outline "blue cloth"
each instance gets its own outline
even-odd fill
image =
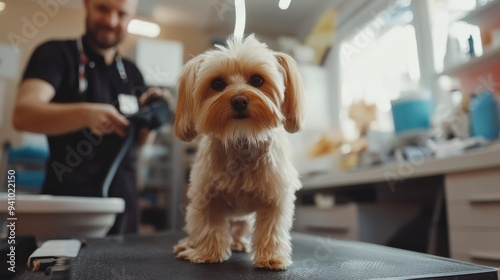
[[[49,151],[47,148],[32,146],[21,146],[23,147],[9,148],[8,151],[8,159],[7,164],[16,170],[16,186],[18,190],[27,191],[40,192],[42,186],[45,179],[45,164],[49,156]]]
[[[35,165],[40,166],[44,166],[49,156],[49,150],[37,147],[27,146],[23,146],[25,147],[11,148],[8,152],[8,165],[18,164]]]
[[[20,171],[16,171],[16,185],[17,189],[19,189],[27,191],[40,191],[44,181],[45,177],[45,171],[43,170],[18,170]]]

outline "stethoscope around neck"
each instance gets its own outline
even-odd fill
[[[88,82],[86,77],[85,66],[90,62],[86,54],[85,54],[82,41],[82,36],[77,41],[77,46],[80,58],[79,66],[78,71],[78,79],[79,83],[78,92],[80,96],[87,90],[88,86]],[[118,70],[120,77],[125,85],[128,81],[128,78],[123,62],[122,58],[117,51],[115,57],[117,70]]]

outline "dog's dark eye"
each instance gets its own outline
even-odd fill
[[[224,90],[224,89],[227,85],[225,81],[219,78],[213,80],[211,84],[212,89],[214,89],[216,91],[220,91]]]
[[[255,87],[260,87],[264,82],[263,78],[262,77],[258,75],[255,75],[251,77],[249,82],[251,83],[249,84]]]

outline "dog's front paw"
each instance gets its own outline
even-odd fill
[[[178,244],[173,247],[173,252],[177,254],[181,252],[186,250],[186,249],[190,248],[188,244],[188,242],[187,238],[185,238],[180,240],[179,240]]]
[[[177,258],[179,258],[191,261],[193,263],[219,263],[229,259],[230,255],[229,253],[205,252],[201,250],[187,247],[186,249],[178,253],[177,254]]]
[[[256,267],[272,270],[284,270],[288,268],[292,263],[291,259],[288,257],[280,257],[272,255],[270,256],[265,256],[257,257],[254,259],[254,263]]]
[[[249,245],[248,241],[243,240],[239,239],[241,240],[234,240],[231,244],[231,250],[235,251],[244,252],[248,252],[249,250]]]
[[[177,254],[184,251],[189,248],[187,245],[187,243],[183,243],[183,244],[180,243],[178,244],[173,247],[173,252]]]

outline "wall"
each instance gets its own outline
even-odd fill
[[[62,5],[58,5],[59,11],[55,7],[50,15],[36,2],[20,1],[14,1],[4,1],[6,4],[6,9],[0,13],[0,43],[12,46],[11,42],[15,42],[19,48],[18,53],[20,61],[16,77],[20,77],[31,54],[35,47],[42,42],[54,38],[71,38],[82,33],[84,24],[82,11],[67,8]],[[11,115],[19,78],[11,79],[6,79],[1,78],[5,84],[4,101],[1,112],[3,121],[0,125],[0,143],[9,140],[17,144],[20,140],[20,134],[15,132],[11,125]]]
[[[52,39],[61,39],[74,38],[84,33],[84,13],[83,9],[60,4],[68,2],[68,0],[55,0],[50,2],[59,4],[45,10],[37,1],[21,0],[3,0],[6,4],[6,9],[0,13],[0,44],[12,45],[10,38],[17,37],[16,43],[20,46],[19,52],[20,64],[15,76],[20,77],[31,54],[35,47],[42,42]],[[199,30],[185,26],[168,26],[161,26],[162,31],[158,39],[173,40],[180,41],[184,47],[184,62],[210,47],[210,37]],[[11,115],[19,78],[7,79],[0,77],[0,82],[5,84],[4,94],[5,98],[0,100],[3,104],[0,108],[1,119],[0,128],[0,144],[7,140],[15,144],[19,144],[21,140],[21,134],[14,131],[11,125]],[[139,36],[129,34],[126,39],[120,47],[120,51],[126,55],[133,51],[133,47]],[[30,30],[29,26],[34,27]]]
[[[183,59],[185,63],[194,56],[203,52],[207,49],[211,47],[211,41],[210,36],[200,30],[187,26],[183,26],[161,25],[161,33],[157,39],[172,40],[181,42],[184,47],[184,55]],[[133,53],[135,44],[139,38],[145,38],[140,36],[132,34],[128,34],[126,40],[121,44],[120,49],[121,52],[129,56]],[[147,18],[141,17],[137,17],[140,19],[148,20]]]

